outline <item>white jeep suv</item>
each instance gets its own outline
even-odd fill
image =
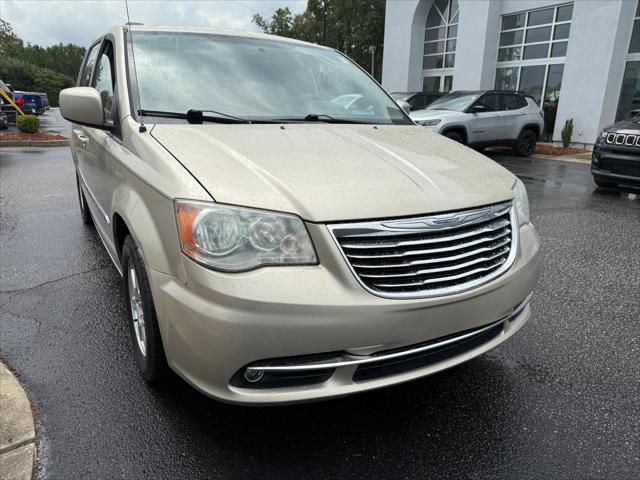
[[[442,97],[434,102],[425,109],[412,111],[410,116],[417,123],[454,140],[480,150],[492,145],[511,145],[517,155],[528,156],[533,153],[538,138],[543,130],[544,124],[543,116],[534,99],[518,92],[506,91],[484,90],[480,91],[456,91]]]

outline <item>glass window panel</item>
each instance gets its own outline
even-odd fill
[[[518,71],[518,67],[511,67],[509,68],[498,68],[496,71],[496,77],[495,88],[498,90],[517,90]]]
[[[448,54],[446,55],[445,56],[445,67],[448,68],[454,67],[455,61],[455,54]]]
[[[640,53],[640,20],[635,20],[632,34],[631,45],[630,43],[629,53]]]
[[[450,23],[456,23],[458,22],[459,12],[455,12],[455,15],[453,17],[450,21]]]
[[[567,46],[568,42],[557,42],[552,44],[551,55],[551,57],[561,57],[566,56]]]
[[[451,92],[452,88],[453,80],[453,76],[449,75],[444,77],[443,92],[447,93]]]
[[[560,64],[550,65],[547,74],[547,81],[544,94],[544,100],[542,104],[542,108],[544,113],[544,127],[543,138],[547,140],[551,139],[554,131],[561,86],[563,73],[564,65]]]
[[[105,120],[112,121],[111,114],[113,97],[114,93],[113,86],[113,79],[110,60],[106,53],[102,53],[96,68],[96,72],[93,83],[94,88],[99,92],[103,103]]]
[[[550,102],[558,104],[559,99],[564,67],[565,66],[562,64],[549,65],[547,77],[547,81],[544,96],[544,105]]]
[[[444,20],[434,5],[430,10],[427,19],[426,26],[427,28],[432,27],[436,27],[445,25]]]
[[[456,41],[455,39],[453,40],[448,40],[446,46],[446,51],[449,52],[455,52],[456,48]]]
[[[533,96],[537,103],[540,103],[546,67],[545,65],[537,65],[533,66],[526,66],[521,68],[520,83],[519,89],[525,93],[525,94]]]
[[[527,29],[526,38],[526,43],[530,43],[546,41],[550,40],[551,30],[551,26],[544,27],[529,29]]]
[[[637,9],[636,13],[636,17],[640,17],[640,0],[639,0]]]
[[[640,109],[640,61],[628,61],[626,66],[621,89],[616,121],[626,119],[631,117],[631,112],[634,110]]]
[[[457,37],[457,33],[458,27],[457,25],[453,25],[449,27],[448,38]]]
[[[498,54],[498,62],[507,61],[520,60],[521,52],[521,47],[510,47],[504,48],[499,49]]]
[[[553,38],[554,40],[563,39],[567,39],[569,36],[571,24],[570,23],[566,23],[564,24],[560,24],[555,26],[554,34]]]
[[[430,76],[423,78],[423,92],[440,92],[440,76]]]
[[[533,26],[552,23],[554,16],[554,8],[548,8],[550,9],[540,10],[529,12],[528,26]]]
[[[502,30],[506,30],[511,29],[520,28],[524,27],[525,21],[525,14],[524,13],[520,14],[513,15],[502,17]]]
[[[438,9],[441,13],[443,18],[448,19],[449,15],[449,0],[435,0],[434,4]]]
[[[425,30],[425,40],[427,41],[440,40],[444,40],[446,37],[446,27],[440,27],[442,28],[430,29]]]
[[[565,5],[567,6],[562,6],[558,8],[558,10],[556,20],[558,22],[571,20],[572,18],[573,5]]]
[[[540,58],[546,58],[548,55],[548,51],[549,43],[544,44],[530,45],[525,47],[523,57],[524,60]]]
[[[500,46],[507,45],[516,45],[522,43],[523,34],[523,30],[515,30],[517,31],[505,32],[500,35]]]
[[[445,42],[443,41],[438,41],[440,42],[436,42],[426,43],[425,46],[424,53],[427,54],[443,53],[444,52]]]
[[[423,69],[443,68],[443,55],[436,55],[434,56],[425,56],[423,62]]]
[[[458,4],[458,0],[453,0],[451,1],[450,12],[450,22],[454,20],[452,19],[455,17],[457,17],[458,8],[459,8]]]

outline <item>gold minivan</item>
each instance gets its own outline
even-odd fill
[[[124,283],[133,354],[143,378],[154,383],[165,377],[170,368],[203,393],[224,401],[245,404],[277,404],[343,396],[412,380],[462,363],[500,344],[520,329],[530,316],[529,301],[538,277],[539,240],[530,220],[527,194],[522,181],[483,155],[414,124],[403,109],[364,71],[337,50],[272,36],[214,30],[128,26],[112,28],[89,46],[76,86],[60,93],[61,114],[73,124],[71,142],[82,220],[95,226]]]

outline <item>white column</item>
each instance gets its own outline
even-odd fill
[[[494,0],[459,0],[460,9],[453,83],[453,90],[489,89],[494,87],[497,56],[498,39],[500,28],[500,14],[501,2]]]
[[[556,142],[561,140],[561,131],[567,118],[574,118],[574,131],[572,141],[582,143],[593,144],[601,129],[614,121],[631,34],[637,2],[625,0],[610,0],[599,2],[584,0],[575,0],[571,29],[553,138]]]
[[[383,62],[382,85],[389,91],[422,91],[422,62],[426,16],[428,9],[432,4],[434,0],[387,0],[386,5]]]

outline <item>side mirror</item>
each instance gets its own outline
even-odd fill
[[[411,109],[411,105],[407,102],[403,100],[396,100],[396,102],[401,109],[407,114],[409,114]]]
[[[100,94],[95,88],[89,87],[72,87],[61,91],[59,97],[59,102],[61,114],[68,121],[90,127],[106,130],[111,130],[112,126],[105,124],[103,104]]]
[[[486,107],[482,105],[473,105],[469,111],[471,113],[482,113],[487,111]]]

